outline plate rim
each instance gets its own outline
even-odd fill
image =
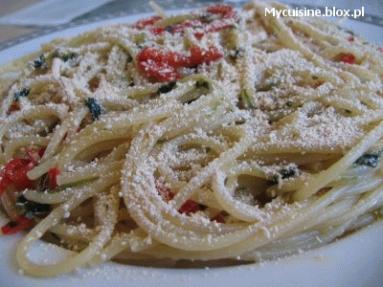
[[[150,7],[145,7],[145,10],[136,12],[127,10],[107,13],[101,16],[94,16],[87,18],[81,18],[81,16],[68,23],[52,26],[43,26],[40,30],[20,36],[4,42],[0,43],[0,52],[11,47],[45,35],[75,27],[111,19],[122,18],[137,15],[148,15],[153,14]],[[369,24],[383,28],[383,16],[380,16],[366,13],[365,16],[356,19],[348,18],[350,20]],[[181,8],[167,10],[171,11],[195,9],[211,4],[218,3],[213,1],[203,2],[186,1]],[[286,0],[279,0],[295,8],[304,8],[324,10],[325,5],[299,4],[293,2],[295,1]],[[242,0],[238,1],[232,0],[227,2],[235,7],[239,7],[249,1],[247,0]],[[39,26],[30,26],[34,28]]]
[[[342,242],[357,241],[359,237],[364,237],[373,232],[378,232],[383,237],[383,221],[381,220],[369,226],[355,232],[340,240],[337,240],[322,247],[307,251],[302,254],[291,256],[275,261],[267,262],[263,264],[252,264],[253,268],[247,268],[248,265],[226,267],[212,268],[213,273],[223,273],[226,271],[235,276],[246,273],[247,274],[249,270],[256,273],[270,266],[289,264],[288,262],[304,260],[312,260],[331,249],[341,248]],[[128,23],[147,15],[149,13],[140,13],[140,14],[124,16],[114,19],[103,19],[105,20],[85,24],[65,29],[68,34],[76,34],[84,32],[109,23],[111,24]],[[183,273],[188,272],[193,273],[192,276],[197,276],[193,274],[204,274],[206,273],[204,269],[179,269],[157,268],[153,268],[122,265],[113,262],[111,263],[106,263],[105,266],[112,266],[113,269],[118,265],[120,270],[122,267],[127,270],[130,269],[140,272],[144,269],[157,272],[162,271],[168,275],[166,276],[187,276]],[[47,279],[43,281],[32,278],[28,281],[29,286],[48,286],[55,282],[56,286],[76,286],[80,281],[83,282],[80,276],[72,278],[73,282],[67,285],[60,285],[62,280],[71,280],[71,274],[52,279]],[[13,255],[14,257],[14,248],[16,244],[16,238],[12,243],[9,237],[6,239],[0,238],[0,251],[4,246],[6,250],[1,251],[0,254],[6,254],[2,257],[8,258]],[[55,31],[51,33],[29,40],[24,43],[33,42],[35,46],[39,45],[43,42],[46,42],[45,38],[57,38],[56,34],[61,32],[59,31]],[[17,269],[15,265],[5,267],[8,268],[5,272],[11,271],[13,278],[23,278],[16,274]],[[4,266],[2,261],[0,264],[0,275],[4,272]],[[0,58],[4,54],[11,49],[0,51]],[[21,49],[21,43],[12,48],[16,50]],[[163,286],[161,282],[165,282],[166,278],[159,282],[158,287]],[[13,57],[10,61],[15,60],[21,56],[19,55]],[[184,285],[186,286],[195,286],[189,282]],[[142,273],[141,279],[145,279],[146,274]],[[137,285],[132,284],[132,286],[142,286],[142,282],[138,282],[140,283]],[[382,268],[383,266],[383,253],[381,257]],[[13,286],[25,286],[17,283]],[[2,283],[3,278],[0,277],[0,283]],[[268,286],[281,286],[278,284]],[[284,278],[281,278],[282,282],[284,282]],[[121,286],[119,284],[113,287]],[[291,285],[282,285],[286,287]],[[105,268],[102,266],[98,267],[99,268]],[[13,53],[17,54],[15,50]],[[18,240],[21,239],[19,235]],[[4,263],[9,265],[8,262]],[[149,286],[155,286],[154,284]]]

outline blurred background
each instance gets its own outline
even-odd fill
[[[12,45],[37,36],[69,27],[95,21],[151,11],[147,0],[0,0],[0,50],[4,49]],[[320,0],[278,0],[283,2],[290,3],[296,6],[300,5],[314,7],[333,6],[344,9],[359,9],[364,5],[366,17],[358,20],[377,25],[383,26],[383,0],[334,0],[330,1]],[[214,2],[223,2],[235,4],[239,4],[245,1],[232,0],[230,1],[220,0],[215,1],[209,0],[157,0],[156,2],[166,9],[174,9],[195,7],[205,5]]]

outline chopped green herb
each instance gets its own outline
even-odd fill
[[[127,60],[126,58],[127,63],[131,63],[133,60],[132,56],[129,54],[127,54]]]
[[[289,167],[280,168],[282,169],[278,170],[277,174],[273,175],[271,179],[270,178],[271,183],[276,184],[278,183],[280,179],[286,179],[294,177],[298,175],[298,169],[294,166],[287,166]]]
[[[139,46],[139,44],[142,48],[142,44],[145,42],[146,38],[146,34],[144,33],[138,33],[133,36],[133,40],[136,45]],[[120,48],[124,49],[126,48],[122,47]]]
[[[208,81],[203,80],[199,80],[195,83],[195,87],[198,89],[202,88],[205,89],[210,89],[210,85]]]
[[[50,205],[46,204],[43,204],[27,200],[24,196],[19,196],[21,197],[18,197],[15,205],[21,212],[23,214],[27,217],[31,218],[32,217],[42,215],[46,215],[50,210]]]
[[[243,57],[244,53],[244,49],[243,48],[240,48],[230,51],[229,55],[230,59],[235,60],[236,60],[241,57]]]
[[[69,53],[66,53],[62,55],[61,56],[62,60],[65,62],[70,61],[68,60],[72,60],[77,57],[77,54],[72,52],[67,52]]]
[[[75,59],[78,55],[77,53],[68,51],[65,52],[57,50],[53,53],[53,57],[57,57],[61,59],[65,62],[70,61]]]
[[[190,104],[198,99],[198,96],[194,96],[196,97],[193,97],[189,99],[184,103],[189,104]]]
[[[366,166],[374,168],[377,167],[379,160],[380,154],[376,153],[367,153],[359,157],[355,162],[355,164],[359,165]]]
[[[346,114],[351,114],[353,112],[347,109],[346,109],[344,110]]]
[[[267,92],[272,90],[274,86],[277,86],[277,84],[273,83],[268,83],[270,84],[265,84],[260,86],[256,86],[257,92]]]
[[[160,94],[167,93],[173,90],[176,86],[177,85],[175,81],[172,81],[168,83],[160,86],[157,91],[157,94]]]
[[[14,101],[18,101],[20,97],[27,97],[29,95],[30,91],[30,89],[26,88],[22,88],[22,89],[14,93]]]
[[[293,167],[288,167],[286,168],[282,168],[279,172],[281,175],[282,179],[284,179],[294,177],[298,174],[297,168]]]
[[[253,103],[251,98],[246,89],[244,89],[240,92],[239,97],[239,101],[240,107],[246,109],[250,108],[254,108],[256,106]]]
[[[36,69],[45,69],[47,68],[47,64],[46,59],[44,55],[45,54],[41,54],[40,56],[33,61],[33,67]]]
[[[289,99],[286,103],[286,106],[290,108],[291,107],[293,106],[293,102],[290,100]]]
[[[93,120],[97,120],[103,111],[101,106],[97,103],[96,99],[89,97],[89,98],[85,100],[85,104],[88,108],[92,116]]]
[[[312,75],[312,79],[314,80],[318,80],[320,78],[318,76],[314,75]]]

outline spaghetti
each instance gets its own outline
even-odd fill
[[[17,263],[26,273],[35,276],[52,276],[109,260],[138,264],[172,264],[181,260],[197,261],[204,265],[230,260],[238,263],[272,259],[325,245],[344,234],[373,222],[381,215],[383,203],[382,151],[383,125],[382,54],[378,48],[333,24],[314,18],[274,18],[264,13],[265,7],[286,8],[282,5],[253,1],[238,12],[228,5],[216,5],[185,15],[168,16],[156,5],[159,15],[135,23],[102,28],[71,39],[51,41],[40,50],[1,69],[1,160],[0,189],[2,207],[11,221],[1,229],[5,235],[31,228],[17,247]],[[28,257],[28,249],[39,238],[73,251],[64,260],[50,264],[41,264]]]

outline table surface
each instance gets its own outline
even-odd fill
[[[151,11],[147,0],[114,0],[83,15],[72,20],[72,23],[85,23],[95,21],[95,20]],[[383,26],[383,0],[334,0],[330,1],[322,0],[288,0],[287,2],[293,3],[299,5],[324,6],[335,6],[339,8],[348,9],[359,8],[363,5],[367,14],[378,16],[366,17],[360,21],[371,22]],[[22,26],[0,25],[0,50],[4,49],[22,41],[43,34],[52,29],[52,27],[36,26]],[[166,9],[170,9],[185,8],[193,6],[202,5],[213,2],[241,2],[234,0],[229,1],[219,0],[157,0],[156,2]],[[42,0],[0,0],[0,17],[6,15],[10,14],[21,9],[34,4]],[[66,27],[53,27],[57,30]]]

